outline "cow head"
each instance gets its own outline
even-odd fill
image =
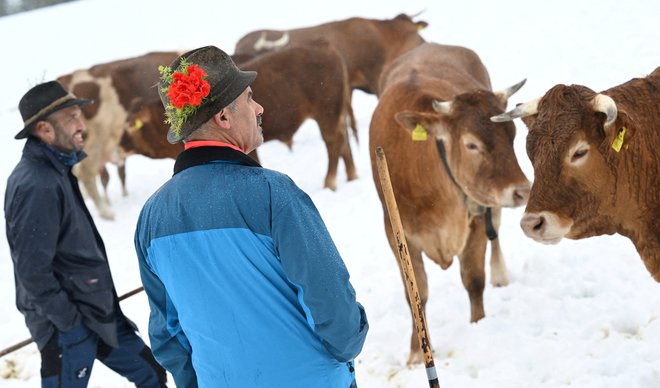
[[[496,112],[503,112],[509,96],[519,89],[525,81],[500,92],[494,92],[482,90],[461,94],[450,101],[440,101],[430,97],[425,97],[428,105],[433,107],[433,111],[404,111],[395,115],[396,122],[411,132],[419,125],[438,140],[442,141],[447,152],[447,164],[458,185],[466,195],[483,206],[516,207],[526,203],[530,184],[519,166],[514,152],[513,145],[516,130],[513,123],[494,123],[489,118]]]
[[[528,155],[533,165],[535,177],[526,210],[520,224],[527,236],[543,243],[558,243],[563,237],[578,239],[601,234],[615,233],[610,211],[614,204],[614,194],[617,178],[608,164],[608,157],[612,144],[613,132],[618,130],[618,123],[626,117],[626,112],[618,112],[615,102],[609,97],[578,85],[557,85],[548,91],[543,97],[518,106],[513,111],[494,117],[494,121],[510,120],[520,116],[529,129],[526,146]]]

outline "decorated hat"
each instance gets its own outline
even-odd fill
[[[161,74],[159,89],[159,95],[165,108],[166,122],[171,125],[167,135],[167,140],[173,144],[180,142],[213,116],[236,99],[253,81],[258,73],[251,71],[241,71],[235,64],[230,56],[215,46],[206,46],[185,53],[176,58],[169,67],[163,66],[158,67]]]
[[[78,98],[74,95],[70,93],[57,81],[51,81],[34,86],[21,99],[19,103],[19,110],[22,116],[24,123],[24,127],[15,137],[15,139],[21,139],[27,137],[33,125],[55,112],[73,105],[83,106],[92,103],[92,100]]]

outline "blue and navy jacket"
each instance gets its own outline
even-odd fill
[[[368,329],[367,319],[363,308],[356,300],[347,270],[312,200],[285,175],[263,168],[245,154],[227,147],[200,147],[186,150],[177,158],[174,176],[147,201],[139,217],[135,240],[141,275],[151,308],[149,331],[153,352],[159,362],[172,373],[178,387],[349,387],[354,381],[353,359],[361,352]]]

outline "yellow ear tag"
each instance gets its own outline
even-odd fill
[[[614,149],[618,153],[621,149],[623,145],[624,141],[624,137],[627,131],[627,127],[623,126],[619,131],[617,135],[612,144],[612,149]]]
[[[139,129],[143,126],[143,122],[139,119],[136,119],[134,123],[134,127],[135,129]]]
[[[412,135],[412,140],[415,141],[425,141],[427,138],[427,132],[424,127],[423,127],[419,124],[418,123],[414,129],[413,128]]]

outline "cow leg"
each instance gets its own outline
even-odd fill
[[[344,162],[346,169],[347,176],[347,180],[350,181],[357,179],[356,167],[355,167],[353,158],[347,133],[346,132],[345,138],[346,140],[342,149],[341,156]],[[347,128],[345,131],[347,132]]]
[[[99,171],[99,175],[104,191],[107,197],[107,188],[109,181],[109,174],[107,168],[104,166],[102,166]]]
[[[117,147],[117,158],[116,162],[118,175],[120,179],[122,190],[122,196],[126,197],[128,195],[126,183],[126,160],[128,156],[126,152],[120,147]],[[107,198],[107,193],[106,196]]]
[[[125,163],[121,163],[121,164],[117,166],[118,173],[120,180],[122,188],[122,194],[125,198],[128,194],[126,186],[126,170]]]
[[[336,183],[336,178],[339,158],[343,145],[347,141],[340,131],[333,133],[328,133],[327,129],[321,128],[322,136],[327,148],[328,156],[328,169],[325,180],[324,187],[335,191],[337,186]]]
[[[491,240],[490,277],[490,282],[492,286],[499,287],[509,285],[508,273],[505,261],[500,246],[499,238]],[[491,209],[492,221],[495,230],[498,231],[500,226],[502,209],[498,207]]]
[[[93,157],[91,155],[78,164],[79,168],[78,171],[80,180],[81,180],[86,192],[89,197],[91,197],[101,217],[105,219],[112,220],[114,219],[114,215],[110,209],[108,201],[100,196],[97,187],[96,177],[99,171],[98,165],[92,161]],[[85,162],[89,160],[89,164]]]
[[[461,277],[464,287],[468,293],[471,309],[471,315],[470,322],[477,322],[485,316],[483,301],[483,294],[485,286],[485,254],[487,242],[487,237],[484,230],[485,224],[483,216],[475,216],[470,223],[470,233],[465,246],[462,252],[459,256]]]
[[[410,341],[410,353],[407,361],[407,365],[418,364],[424,362],[424,356],[422,352],[418,337],[415,320],[412,310],[411,302],[406,289],[406,278],[398,256],[398,248],[394,239],[393,233],[389,225],[391,224],[388,217],[385,220],[387,238],[396,260],[404,286],[404,291],[407,303],[408,303],[412,319],[412,329]],[[414,246],[408,243],[408,251],[418,289],[422,311],[425,317],[426,313],[425,307],[428,299],[428,284],[427,275],[425,271],[423,259],[421,250]]]

